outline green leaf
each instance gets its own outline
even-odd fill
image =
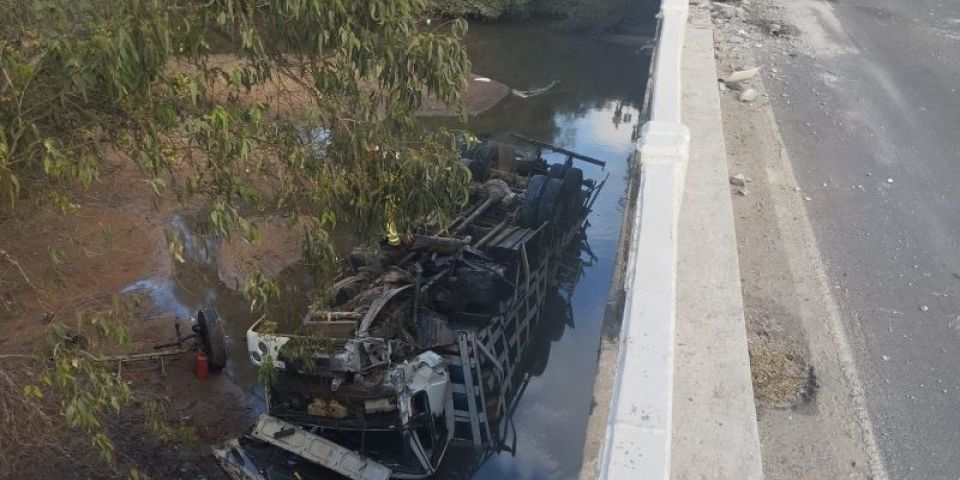
[[[40,400],[43,398],[43,394],[39,387],[35,385],[24,385],[24,396],[29,399],[33,399]]]

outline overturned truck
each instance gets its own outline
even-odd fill
[[[588,212],[603,182],[585,178],[576,160],[604,167],[604,162],[554,146],[514,135],[515,142],[487,142],[471,145],[458,136],[460,152],[474,179],[469,202],[446,235],[416,234],[398,246],[385,246],[374,255],[351,255],[351,265],[334,286],[329,307],[310,309],[294,333],[285,333],[261,319],[246,334],[251,362],[276,370],[276,378],[267,389],[268,411],[247,435],[224,445],[215,453],[224,469],[236,479],[320,478],[328,469],[353,479],[424,478],[436,473],[446,453],[455,446],[466,446],[482,460],[487,455],[509,449],[510,417],[529,376],[520,363],[532,342],[549,289],[564,281],[572,286],[579,271],[562,262],[564,252],[578,247]],[[545,150],[565,160],[551,165],[542,156]]]

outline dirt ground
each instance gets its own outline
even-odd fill
[[[84,205],[66,216],[46,209],[27,208],[20,218],[3,217],[0,243],[0,329],[0,393],[14,395],[31,374],[31,367],[19,356],[33,353],[55,322],[75,326],[78,312],[98,309],[110,304],[110,298],[137,280],[172,275],[173,263],[166,251],[165,233],[174,214],[186,214],[190,209],[169,201],[155,206],[153,196],[133,168],[114,168],[87,192],[77,192]],[[220,472],[211,457],[209,446],[242,432],[253,420],[242,391],[226,375],[214,375],[204,382],[196,379],[192,371],[192,357],[171,358],[165,365],[166,376],[155,362],[127,364],[120,375],[131,383],[138,398],[164,397],[172,402],[162,416],[171,426],[186,427],[196,435],[182,441],[165,443],[154,440],[144,427],[142,418],[136,408],[128,408],[106,426],[117,446],[118,465],[135,465],[153,478],[213,478]],[[49,449],[30,444],[4,445],[0,478],[104,478],[112,476],[105,464],[90,454],[85,438],[63,427],[63,420],[53,419],[34,433],[40,446],[52,434],[57,447]],[[130,351],[150,351],[154,344],[173,340],[172,318],[150,318],[152,307],[147,300],[135,313],[130,329],[133,344]],[[4,411],[0,421],[18,421],[16,412]],[[51,452],[66,451],[71,457],[51,455]]]
[[[863,401],[863,394],[836,305],[830,290],[804,205],[806,193],[799,188],[764,88],[764,80],[777,73],[775,65],[757,65],[753,49],[782,49],[788,54],[803,48],[794,36],[796,28],[777,17],[779,11],[765,2],[745,3],[733,2],[733,10],[714,6],[715,43],[719,65],[718,80],[727,80],[732,72],[761,67],[761,74],[736,82],[718,81],[730,174],[746,176],[743,186],[731,184],[745,309],[761,439],[764,475],[771,479],[791,479],[876,478],[878,459]],[[746,90],[754,90],[755,100],[741,98]]]
[[[0,325],[7,334],[0,337],[0,351],[8,353],[29,351],[52,321],[71,322],[78,308],[118,292],[125,286],[150,274],[169,274],[171,266],[165,254],[164,230],[173,207],[167,204],[154,208],[152,197],[132,169],[118,169],[106,174],[102,181],[86,192],[77,192],[84,204],[71,214],[63,215],[50,209],[27,208],[20,218],[0,218],[3,233],[0,238],[5,264],[0,274]],[[58,267],[52,257],[56,251],[62,259]]]
[[[245,101],[268,103],[272,112],[295,118],[309,119],[310,108],[316,101],[303,86],[287,77],[282,78],[254,88],[244,95]],[[498,81],[470,72],[466,90],[463,93],[462,99],[468,115],[475,115],[485,112],[510,95],[512,91],[510,87]],[[459,116],[459,109],[443,103],[426,94],[417,115],[426,116]],[[232,55],[212,55],[208,60],[209,65],[228,71],[241,66],[244,62]],[[172,61],[169,65],[171,69],[188,73],[195,72],[195,67]],[[223,88],[225,83],[222,79],[215,84],[214,89]]]

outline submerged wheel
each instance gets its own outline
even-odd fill
[[[552,179],[555,178],[563,178],[565,172],[564,168],[565,168],[563,164],[551,164],[548,169],[547,177]]]
[[[561,218],[565,221],[575,222],[578,218],[580,214],[580,192],[582,187],[583,177],[583,171],[577,168],[570,168],[564,173],[560,196],[562,199]]]
[[[521,208],[518,220],[521,226],[531,228],[537,225],[540,200],[544,185],[547,183],[547,177],[542,175],[535,175],[530,177]]]
[[[227,360],[227,352],[224,326],[222,321],[213,309],[201,309],[197,315],[198,334],[203,351],[207,355],[209,367],[211,371],[220,371],[226,366]]]
[[[548,180],[544,187],[539,202],[538,217],[538,225],[548,221],[555,223],[560,216],[563,198],[561,196],[561,188],[563,184],[563,180],[558,178],[553,178]]]

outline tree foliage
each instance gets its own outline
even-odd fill
[[[88,186],[99,178],[106,161],[112,158],[135,162],[145,174],[145,181],[159,196],[172,191],[180,200],[203,198],[206,202],[205,227],[224,236],[238,230],[252,240],[256,232],[247,218],[253,214],[283,210],[302,231],[306,262],[319,273],[332,259],[327,233],[337,225],[349,225],[365,236],[379,234],[389,219],[406,231],[427,217],[442,221],[465,199],[468,174],[457,162],[449,143],[417,129],[415,114],[425,94],[453,105],[465,87],[469,64],[462,42],[466,24],[427,25],[428,0],[179,0],[0,0],[4,15],[0,22],[0,196],[14,209],[21,198],[47,199],[64,208],[74,204],[68,185]]]
[[[456,105],[467,82],[469,63],[462,41],[467,27],[463,21],[429,25],[428,0],[0,0],[0,199],[0,217],[32,202],[46,202],[67,213],[81,201],[75,192],[102,180],[106,166],[136,165],[144,180],[128,188],[151,188],[158,196],[203,205],[202,223],[208,233],[257,237],[250,217],[276,213],[290,217],[290,226],[301,231],[304,263],[322,281],[335,260],[328,234],[335,228],[353,228],[362,239],[380,236],[388,222],[406,232],[427,221],[443,225],[466,199],[469,172],[461,166],[446,134],[421,131],[415,115],[425,95]],[[104,363],[91,358],[68,330],[54,327],[47,347],[37,354],[40,381],[27,384],[19,399],[54,403],[67,424],[87,434],[94,447],[109,458],[114,447],[104,429],[104,419],[134,401],[134,392]],[[87,313],[77,326],[95,330],[115,344],[125,344],[124,329],[111,326],[119,308],[108,314]],[[257,307],[276,296],[275,283],[255,275],[246,294]],[[175,257],[184,250],[174,235],[167,237]],[[51,251],[55,265],[63,260]]]
[[[40,385],[29,384],[24,387],[24,396],[42,401],[45,391],[49,391],[59,401],[66,425],[81,431],[88,436],[92,447],[100,453],[103,459],[112,462],[115,446],[105,430],[105,415],[119,415],[122,408],[133,400],[133,393],[128,382],[121,379],[113,369],[113,365],[103,363],[86,351],[101,341],[111,346],[128,347],[130,342],[126,327],[130,310],[122,304],[119,296],[114,296],[112,307],[104,311],[84,313],[78,316],[76,326],[69,330],[57,325],[53,325],[48,344],[38,356],[42,363]]]

